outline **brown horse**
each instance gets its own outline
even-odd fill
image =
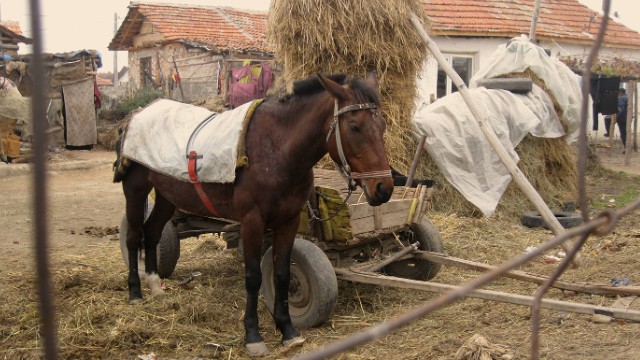
[[[129,226],[126,236],[129,255],[129,301],[134,304],[142,299],[137,257],[144,235],[145,269],[152,295],[162,293],[157,272],[156,247],[165,223],[170,220],[176,208],[198,215],[210,216],[213,207],[219,217],[239,222],[245,261],[246,310],[244,318],[246,347],[250,355],[266,355],[268,350],[259,331],[257,310],[259,290],[261,286],[261,262],[263,237],[266,229],[271,229],[274,265],[275,300],[273,317],[276,326],[282,335],[282,342],[286,347],[303,341],[289,319],[288,296],[290,272],[290,255],[298,227],[300,213],[313,188],[313,167],[327,152],[341,168],[350,186],[362,186],[369,205],[376,206],[388,201],[393,191],[393,183],[383,141],[386,124],[380,113],[380,100],[375,75],[370,75],[365,79],[348,79],[344,74],[326,77],[320,75],[294,83],[294,92],[279,98],[267,98],[256,108],[246,131],[245,144],[249,165],[236,170],[235,183],[201,183],[199,190],[192,183],[164,175],[160,169],[151,169],[132,161],[123,173],[116,176],[116,181],[122,180],[126,203],[126,216]],[[155,205],[148,219],[144,223],[145,201],[153,187],[156,195]]]

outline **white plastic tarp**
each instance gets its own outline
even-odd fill
[[[484,66],[470,80],[469,88],[475,88],[478,80],[495,78],[503,75],[524,72],[528,69],[544,82],[546,89],[554,98],[562,111],[561,115],[568,128],[566,139],[567,143],[572,144],[577,138],[579,130],[582,95],[580,81],[580,77],[559,60],[548,55],[544,49],[530,42],[527,36],[523,35],[521,37],[515,38],[506,44],[499,46]]]
[[[455,93],[417,110],[415,120],[419,133],[426,135],[425,148],[446,179],[472,203],[480,209],[485,216],[489,217],[495,209],[500,198],[508,186],[511,179],[510,174],[496,153],[484,137],[478,123],[459,93]],[[547,128],[554,128],[554,125],[544,124],[530,106],[540,108],[526,95],[517,95],[505,90],[490,90],[483,88],[469,89],[471,96],[479,109],[495,132],[502,145],[516,163],[520,160],[514,149],[521,140],[530,132],[535,130],[540,132]],[[555,129],[555,137],[563,135]]]
[[[520,161],[514,149],[528,133],[538,137],[555,138],[565,135],[551,98],[544,90],[534,84],[532,91],[527,94],[514,94],[504,90],[488,90],[484,88],[473,88],[479,79],[493,78],[506,74],[523,72],[528,69],[541,79],[562,110],[562,116],[569,129],[566,139],[569,144],[577,138],[581,98],[579,77],[559,61],[548,56],[541,48],[522,37],[499,47],[487,63],[471,80],[470,96],[486,121],[490,124],[505,149],[516,163]],[[427,137],[425,147],[445,178],[488,218],[494,212],[499,200],[511,181],[511,175],[482,133],[478,123],[459,93],[454,93],[431,104],[419,106],[414,116],[418,133]]]

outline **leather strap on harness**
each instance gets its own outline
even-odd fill
[[[201,159],[203,155],[198,155],[197,152],[192,150],[188,155],[188,172],[190,179],[191,183],[193,184],[196,191],[201,200],[210,213],[215,217],[219,216],[218,212],[217,212],[212,203],[204,191],[202,187],[202,183],[199,181],[197,173],[197,159]]]

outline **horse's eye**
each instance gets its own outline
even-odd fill
[[[351,131],[354,132],[359,133],[360,131],[360,127],[357,125],[359,124],[351,123],[349,125]]]

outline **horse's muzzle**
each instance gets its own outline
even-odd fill
[[[372,206],[378,206],[388,202],[391,197],[393,193],[393,182],[392,178],[388,177],[381,180],[377,179],[368,180],[363,183],[363,187],[368,204]],[[373,194],[369,189],[374,189]]]

